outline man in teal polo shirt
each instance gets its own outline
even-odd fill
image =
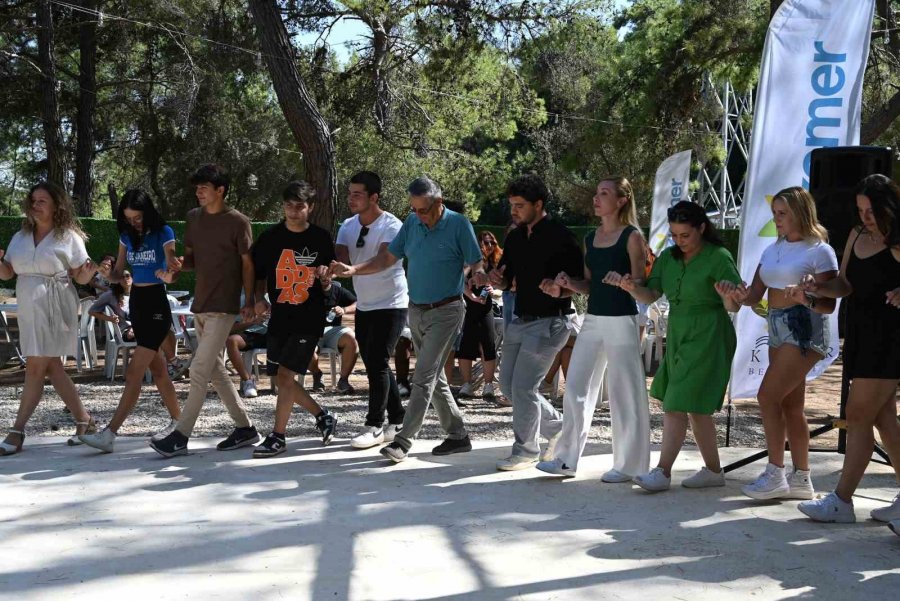
[[[407,275],[410,301],[409,322],[417,358],[412,383],[412,388],[402,428],[392,443],[381,449],[381,454],[397,463],[405,459],[422,425],[429,404],[433,403],[442,427],[447,434],[447,439],[431,451],[435,456],[470,451],[472,447],[460,413],[453,399],[443,368],[455,338],[461,327],[465,309],[461,298],[465,276],[469,270],[484,274],[481,251],[471,225],[464,216],[444,207],[441,189],[435,182],[425,176],[412,181],[408,189],[412,212],[392,242],[369,261],[356,265],[332,262],[332,271],[336,276],[345,277],[378,273],[388,268],[404,257],[408,259]]]

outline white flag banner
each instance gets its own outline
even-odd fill
[[[656,173],[654,188],[654,194],[651,212],[651,225],[649,233],[649,244],[654,254],[658,256],[662,250],[672,245],[668,224],[667,211],[673,205],[683,200],[689,200],[688,188],[691,160],[691,150],[686,150],[670,156],[661,163]]]
[[[874,0],[785,0],[770,22],[764,48],[753,125],[747,189],[742,209],[739,261],[741,277],[750,285],[763,250],[777,239],[770,207],[773,195],[783,188],[799,185],[809,188],[810,156],[814,148],[853,145],[859,142],[862,86],[874,13]],[[736,322],[738,345],[733,364],[730,394],[734,398],[755,397],[768,365],[766,320],[745,307],[738,314]],[[836,308],[831,317],[831,336],[828,355],[811,370],[808,380],[818,376],[834,361],[839,348]]]

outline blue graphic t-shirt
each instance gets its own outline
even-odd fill
[[[164,249],[165,245],[169,243],[174,243],[175,237],[172,228],[165,224],[160,230],[151,232],[145,235],[140,248],[134,250],[129,236],[125,233],[120,234],[120,242],[126,249],[126,258],[132,269],[133,284],[150,284],[163,283],[156,277],[155,272],[160,269],[164,270],[167,268]]]

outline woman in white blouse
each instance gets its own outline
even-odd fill
[[[61,357],[75,354],[78,334],[77,294],[71,279],[86,285],[97,271],[87,253],[84,242],[85,236],[79,225],[70,200],[65,192],[54,185],[43,182],[31,188],[24,202],[25,218],[21,230],[14,235],[5,254],[0,250],[0,279],[7,280],[17,276],[18,321],[21,352],[27,358],[24,388],[14,426],[0,446],[0,456],[15,454],[21,450],[25,435],[24,428],[42,396],[44,381],[47,376],[76,421],[76,434],[88,432],[95,428],[93,421],[83,406],[73,383],[64,370]],[[74,436],[68,443],[79,444]]]
[[[834,278],[839,270],[835,253],[827,241],[827,230],[818,222],[814,198],[802,186],[781,190],[774,198],[771,206],[778,237],[763,253],[751,286],[739,286],[732,295],[733,300],[748,307],[758,304],[768,289],[768,330],[769,364],[758,394],[769,459],[766,469],[757,479],[741,488],[744,494],[755,499],[811,499],[814,494],[809,471],[809,431],[804,411],[806,376],[816,363],[829,352],[828,314],[834,312],[835,300],[807,296],[796,284],[811,275],[816,282],[823,283]],[[793,471],[786,473],[784,463],[786,438],[790,444]]]

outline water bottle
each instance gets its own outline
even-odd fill
[[[484,287],[480,293],[479,296],[483,301],[488,302],[490,298],[490,290],[486,287]]]
[[[326,322],[328,323],[332,323],[335,319],[337,315],[335,310],[333,307],[328,313],[326,317]]]

